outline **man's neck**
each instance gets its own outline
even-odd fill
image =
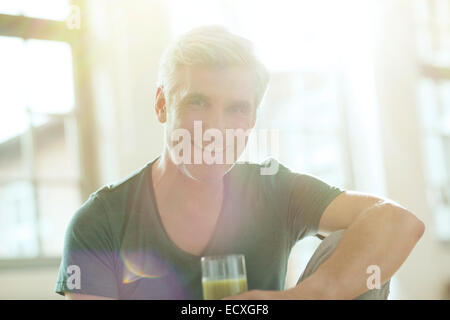
[[[160,196],[160,200],[170,204],[171,207],[181,206],[179,211],[188,213],[209,214],[204,210],[222,201],[223,191],[223,179],[211,181],[198,181],[189,177],[180,170],[171,160],[167,153],[163,153],[155,162],[152,166],[152,172],[153,186],[158,189],[157,192]]]

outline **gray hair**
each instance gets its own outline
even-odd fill
[[[158,86],[163,88],[165,98],[169,105],[172,103],[172,99],[177,93],[176,74],[180,67],[202,65],[223,67],[232,66],[245,66],[250,68],[254,72],[255,86],[255,106],[258,107],[261,102],[267,88],[270,76],[264,65],[260,62],[255,53],[251,42],[247,39],[229,32],[226,28],[218,25],[210,25],[196,28],[182,35],[171,44],[164,52],[160,64],[158,78]]]

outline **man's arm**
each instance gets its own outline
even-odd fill
[[[327,207],[323,213],[319,222],[318,231],[320,234],[327,235],[330,233],[338,230],[347,229],[357,218],[360,215],[370,208],[377,204],[388,203],[394,204],[394,202],[388,199],[384,199],[368,193],[347,190],[338,195]],[[394,205],[401,207],[398,203]]]
[[[68,300],[116,300],[116,299],[108,297],[91,295],[74,293],[66,292],[65,293],[65,299]]]
[[[119,292],[116,281],[115,268],[115,254],[118,249],[114,245],[114,235],[111,230],[105,207],[101,199],[98,194],[92,194],[89,198],[73,215],[65,233],[65,238],[61,264],[58,272],[58,276],[55,288],[55,293],[68,295],[67,299],[95,299],[95,296],[119,298]],[[67,285],[72,282],[71,286]]]
[[[352,299],[368,291],[367,284],[369,266],[377,266],[380,271],[380,285],[389,280],[407,258],[416,244],[424,233],[425,226],[416,216],[401,206],[392,201],[367,194],[351,191],[345,191],[336,197],[327,207],[321,217],[319,224],[319,233],[325,234],[342,229],[346,230],[333,254],[309,277],[293,288],[283,291],[274,291],[252,290],[245,293],[227,298],[230,299]]]
[[[288,295],[295,299],[311,298],[316,299],[352,299],[369,290],[367,283],[369,266],[379,267],[380,272],[381,284],[389,280],[407,258],[416,244],[424,233],[425,226],[416,216],[401,206],[391,201],[374,197],[366,194],[346,192],[338,196],[328,207],[323,214],[319,224],[319,232],[329,232],[341,229],[346,229],[344,234],[333,254],[309,277],[293,288],[288,290]],[[360,206],[366,201],[370,205],[362,210]]]

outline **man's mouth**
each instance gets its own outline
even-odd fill
[[[203,151],[208,151],[218,153],[223,152],[226,150],[227,146],[226,145],[222,146],[224,147],[215,145],[214,142],[203,145],[201,144],[197,144],[192,140],[191,139],[191,143],[194,147],[198,148]]]

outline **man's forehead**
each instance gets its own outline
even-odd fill
[[[210,101],[214,100],[214,97],[200,92],[196,92],[196,91],[191,92],[185,91],[180,97],[180,101],[183,102],[188,102],[192,100],[198,100],[206,102],[210,102]],[[252,97],[229,96],[229,102],[236,103],[241,105],[245,105],[251,107],[252,105]]]
[[[254,78],[252,72],[247,67],[241,66],[222,67],[204,66],[193,66],[191,67],[184,67],[180,68],[177,78],[178,86],[180,90],[181,97],[196,94],[202,95],[208,97],[225,95],[240,100],[248,99],[252,100],[254,96]]]

